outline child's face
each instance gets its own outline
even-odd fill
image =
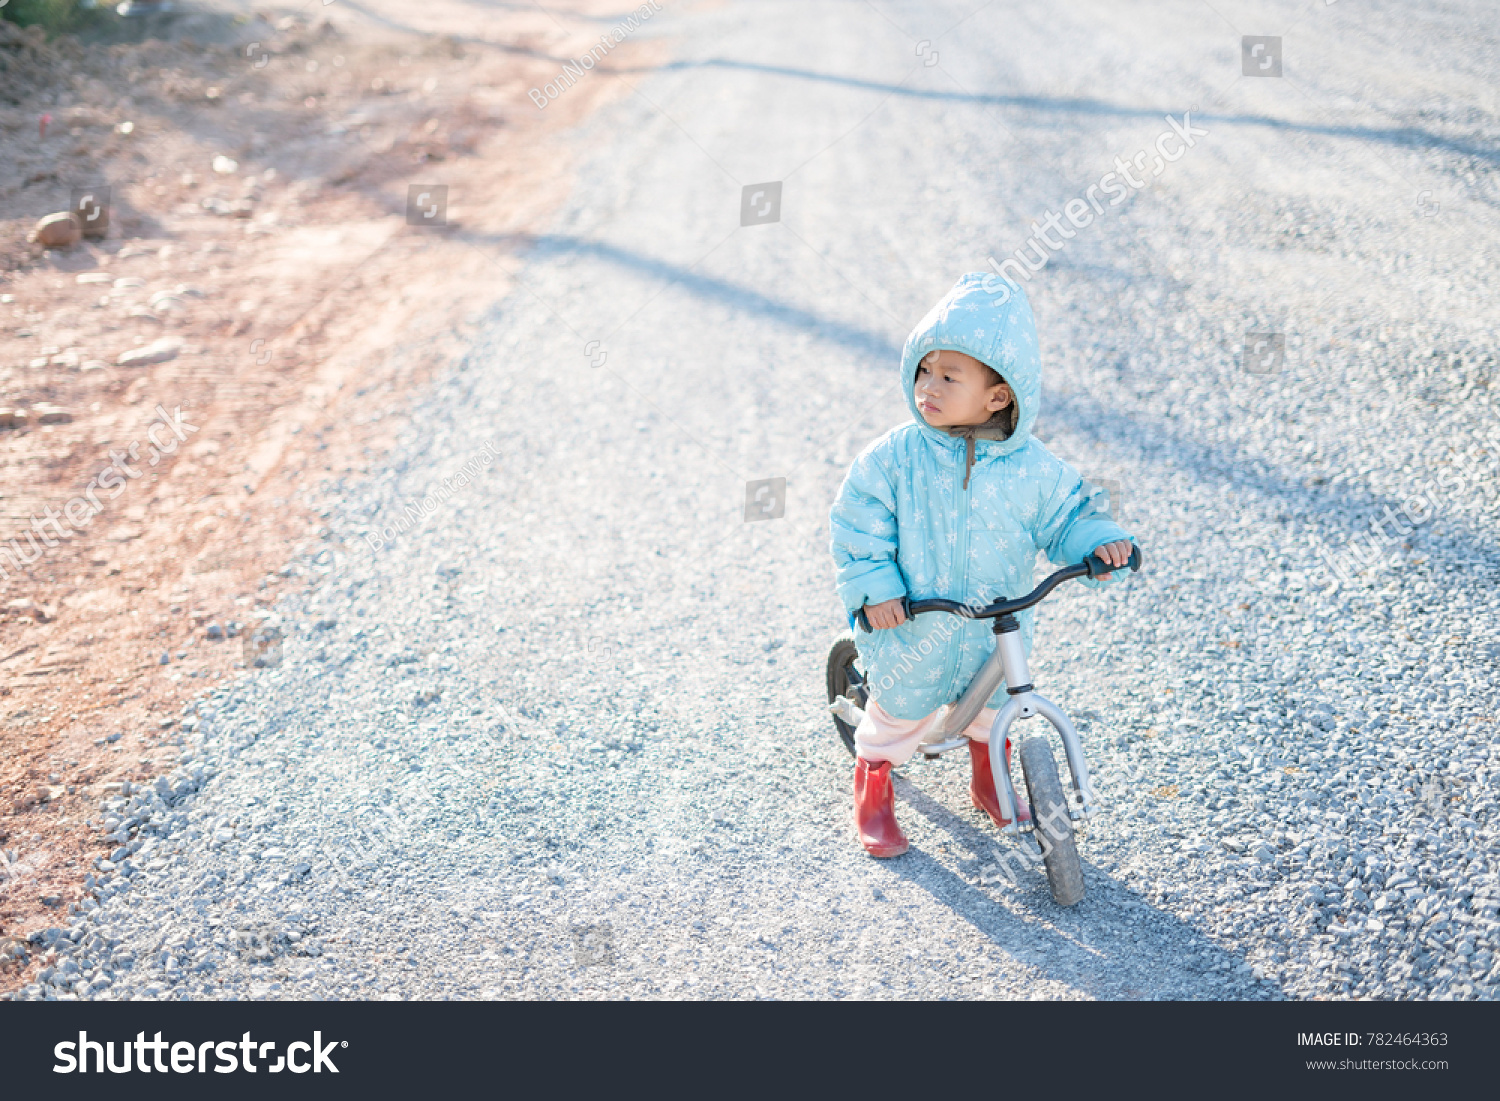
[[[984,424],[995,413],[1007,407],[1012,402],[1012,392],[1006,383],[990,386],[988,368],[976,359],[959,351],[941,350],[934,356],[926,356],[918,368],[914,384],[914,396],[918,409],[929,426],[939,428]]]

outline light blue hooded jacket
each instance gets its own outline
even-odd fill
[[[914,599],[939,597],[980,604],[1025,595],[1033,586],[1033,571],[1038,550],[1059,567],[1076,563],[1101,544],[1133,538],[1104,511],[1104,490],[1083,485],[1078,473],[1030,435],[1039,410],[1040,366],[1034,321],[1024,291],[987,273],[967,273],[915,328],[904,345],[900,382],[915,421],[894,428],[865,449],[852,464],[831,511],[831,549],[837,567],[837,591],[848,613],[908,594]],[[927,613],[889,630],[855,633],[872,698],[897,719],[918,719],[959,698],[994,646],[991,621],[971,621],[945,613]],[[990,366],[1008,382],[1015,396],[1014,427],[945,430],[927,426],[916,405],[912,385],[920,359],[936,348],[963,352]],[[1028,653],[1033,635],[1033,610],[1018,616]],[[1084,584],[1095,586],[1124,580],[1124,570]],[[1006,697],[1002,687],[989,703],[1001,707]]]

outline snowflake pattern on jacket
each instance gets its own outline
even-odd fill
[[[1104,490],[1084,485],[1077,471],[1032,436],[1040,396],[1040,365],[1033,317],[1024,292],[1014,285],[1006,302],[999,301],[1006,284],[990,273],[967,273],[913,330],[902,353],[901,382],[913,419],[878,438],[855,459],[832,507],[830,518],[839,597],[848,613],[908,594],[914,599],[937,597],[981,603],[1024,595],[1031,589],[1039,551],[1059,567],[1076,563],[1101,544],[1133,538],[1104,511]],[[958,698],[994,647],[991,624],[930,612],[891,630],[855,633],[872,696],[897,719],[917,719]],[[913,382],[919,360],[934,348],[961,351],[994,368],[1013,389],[1018,412],[1015,430],[1008,438],[978,438],[968,490],[964,490],[966,440],[926,425],[915,404]],[[1034,630],[1034,610],[1019,615],[1028,653]],[[1093,587],[1121,582],[1127,571],[1082,581]],[[988,705],[999,708],[1006,698],[1003,686]]]

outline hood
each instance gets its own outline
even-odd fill
[[[967,438],[971,461],[976,444],[987,455],[1006,454],[1023,446],[1028,441],[1039,410],[1040,366],[1034,319],[1024,291],[1017,285],[986,271],[964,274],[942,300],[922,319],[907,339],[902,356],[901,383],[912,416],[925,433],[944,440]],[[914,374],[922,357],[935,349],[960,351],[990,366],[1011,386],[1018,413],[1014,430],[1006,437],[1003,430],[980,426],[971,431],[928,427],[916,405],[913,389]]]

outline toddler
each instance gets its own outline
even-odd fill
[[[1079,474],[1030,435],[1038,413],[1040,368],[1034,322],[1025,294],[1018,286],[1005,298],[996,275],[975,272],[964,276],[910,334],[901,359],[901,383],[914,419],[877,439],[854,460],[830,513],[838,594],[851,617],[862,608],[873,631],[857,637],[869,698],[856,733],[855,822],[862,844],[873,857],[904,854],[908,843],[895,819],[890,772],[940,729],[944,713],[961,695],[995,645],[989,623],[941,615],[907,621],[900,598],[942,597],[980,605],[1027,594],[1038,550],[1060,566],[1080,562],[1091,552],[1115,567],[1125,565],[1133,540],[1100,506],[1101,489],[1084,490]],[[1006,698],[1003,686],[967,730],[972,765],[971,800],[1001,827],[1010,824],[1001,814],[988,758],[989,729]],[[1033,611],[1018,615],[1028,652],[1033,636]],[[1123,579],[1118,572],[1083,582],[1094,587]],[[1018,801],[1018,817],[1029,820],[1029,810]]]

